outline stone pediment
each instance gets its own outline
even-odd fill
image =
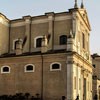
[[[88,17],[87,13],[85,9],[79,9],[79,11],[84,21],[89,29],[90,31],[91,29],[91,28]]]

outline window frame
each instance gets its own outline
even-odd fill
[[[44,37],[42,36],[38,36],[34,38],[34,47],[37,48],[41,48],[39,47],[36,46],[37,40],[37,39],[42,38]],[[41,44],[42,46],[42,43]]]
[[[24,72],[35,72],[35,65],[33,64],[26,64],[24,67]],[[33,70],[27,70],[27,67],[30,66],[28,65],[33,66]]]
[[[16,44],[15,44],[18,40],[18,38],[13,40],[13,45],[12,49],[15,50],[16,48],[15,49]],[[20,40],[23,42],[23,40],[21,38]]]
[[[1,74],[11,73],[10,72],[11,69],[10,66],[5,66],[7,65],[1,67]],[[4,72],[3,69],[4,68],[7,67],[9,68],[9,71],[8,72]]]
[[[57,62],[54,62],[50,64],[50,71],[61,71],[61,63]],[[54,69],[51,67],[55,64],[58,64],[59,65],[59,69]]]

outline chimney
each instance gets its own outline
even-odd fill
[[[15,43],[16,46],[15,51],[16,55],[21,55],[22,53],[22,45],[23,43],[21,39],[18,39]]]
[[[41,53],[46,53],[48,50],[48,41],[46,35],[44,35],[42,39],[42,42]]]

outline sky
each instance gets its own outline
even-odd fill
[[[0,12],[6,16],[8,17],[6,18],[13,19],[22,18],[23,16],[30,15],[32,16],[41,15],[47,12],[61,12],[68,11],[68,9],[73,8],[74,4],[74,0],[0,0]],[[100,35],[99,31],[100,19],[100,0],[84,0],[84,5],[87,11],[91,27],[92,31],[91,29],[90,36],[90,50],[91,54],[96,53],[100,54],[100,45],[96,45],[100,43]],[[81,1],[82,0],[78,0],[78,5],[80,8]]]

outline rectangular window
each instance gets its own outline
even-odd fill
[[[74,77],[74,89],[76,89],[76,77]]]
[[[82,35],[82,46],[85,50],[85,36],[83,32]]]
[[[79,90],[81,90],[81,79],[79,79]]]
[[[89,87],[89,81],[88,84],[88,92],[90,88]]]
[[[84,82],[83,85],[84,83],[83,88],[83,92],[84,98],[83,96],[84,100],[86,100],[86,99],[87,90],[86,92],[87,88],[86,90],[87,85],[86,82],[87,84],[86,79],[87,78],[84,78]]]

